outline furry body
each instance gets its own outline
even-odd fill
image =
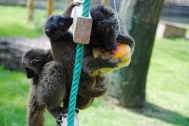
[[[113,52],[112,55],[112,56],[105,58],[104,60],[99,56],[98,56],[95,61],[93,57],[92,50],[94,48],[102,48],[106,50],[107,51],[112,51],[116,49],[117,47],[117,43],[123,43],[127,44],[131,47],[132,53],[134,50],[134,46],[135,44],[133,39],[129,36],[124,27],[120,18],[117,19],[117,17],[115,11],[110,7],[106,5],[97,5],[93,7],[92,7],[90,11],[91,16],[93,20],[93,23],[92,28],[90,41],[89,45],[86,45],[85,48],[85,53],[84,57],[83,66],[88,66],[83,68],[84,72],[88,73],[92,73],[94,71],[98,69],[105,68],[113,68],[117,66],[121,61],[119,59],[116,61],[112,62],[108,61],[113,57]]]
[[[55,117],[59,116],[60,112],[60,111],[64,111],[64,108],[60,107],[60,105],[64,99],[64,97],[66,93],[66,86],[62,80],[66,78],[66,75],[64,66],[60,63],[53,61],[52,55],[50,50],[47,51],[42,49],[31,49],[24,55],[22,59],[22,63],[25,69],[26,69],[27,75],[28,78],[32,78],[28,102],[27,118],[28,126],[43,126],[44,124],[44,112],[46,107],[50,113]]]
[[[76,45],[73,41],[73,37],[72,33],[68,31],[68,30],[71,25],[73,21],[74,20],[70,17],[71,11],[74,6],[78,6],[80,4],[77,2],[73,2],[68,5],[68,6],[61,17],[61,15],[52,15],[47,21],[45,25],[45,31],[50,40],[52,52],[53,57],[55,61],[60,63],[67,67],[65,67],[65,71],[67,76],[66,80],[61,80],[66,83],[66,88],[67,94],[63,97],[65,98],[64,103],[64,108],[68,108],[68,100],[71,88],[73,72],[74,65],[75,61]],[[102,95],[107,91],[108,87],[107,77],[98,75],[99,76],[91,76],[82,69],[78,93],[76,104],[77,109],[84,109],[90,106],[90,105],[95,97],[98,97]],[[83,68],[84,68],[88,66],[83,66]],[[93,60],[94,62],[94,57]]]
[[[102,47],[107,51],[111,51],[117,48],[117,42],[124,43],[128,44],[131,48],[132,52],[134,50],[134,46],[135,44],[133,38],[130,37],[127,32],[122,22],[121,18],[117,16],[114,10],[110,7],[106,5],[96,5],[91,8],[90,13],[93,20],[93,24],[92,29],[90,43],[91,47]]]

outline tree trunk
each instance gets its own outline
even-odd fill
[[[0,38],[0,65],[2,65],[7,68],[11,70],[15,70],[24,71],[24,70],[21,63],[21,59],[24,53],[30,49],[33,48],[37,48],[50,49],[50,44],[49,40],[45,37],[37,39],[33,39],[17,38],[9,37],[11,38]]]
[[[118,93],[118,96],[122,105],[126,107],[133,107],[137,108],[142,106],[145,101],[145,95],[146,81],[149,64],[155,37],[156,30],[160,15],[161,9],[162,11],[163,0],[155,0],[157,1],[151,0],[122,0],[120,11],[120,13],[119,13],[122,18],[129,33],[134,39],[136,43],[135,48],[134,54],[133,54],[131,63],[130,63],[129,67],[124,68],[119,70],[120,80],[120,89]]]

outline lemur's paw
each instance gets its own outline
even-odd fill
[[[109,56],[105,57],[102,57],[104,53],[105,52],[101,52],[96,58],[96,59],[98,62],[98,63],[102,65],[102,67],[106,68],[107,67],[113,68],[119,66],[117,65],[121,62],[120,59],[118,59],[114,61],[110,60],[113,58],[113,54],[112,52]]]
[[[79,1],[78,1],[76,2],[72,2],[72,4],[75,8],[75,6],[80,6],[80,5],[84,3]]]
[[[68,110],[66,110],[62,112],[56,120],[56,124],[57,126],[61,126],[62,122],[63,124],[62,118],[67,118]],[[75,112],[78,113],[79,113],[79,110],[77,108]]]

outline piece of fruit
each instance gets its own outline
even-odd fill
[[[104,73],[113,71],[129,65],[129,64],[131,60],[131,47],[130,49],[129,45],[120,43],[118,43],[117,49],[112,51],[112,52],[108,52],[103,49],[97,48],[93,49],[93,55],[95,59],[102,51],[104,51],[104,55],[103,53],[102,58],[108,57],[113,53],[113,58],[109,60],[111,61],[114,61],[120,58],[121,59],[121,63],[118,64],[118,67],[112,68],[105,68],[99,69],[93,72],[91,75],[96,75],[100,73]]]

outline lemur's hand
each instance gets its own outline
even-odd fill
[[[110,61],[113,57],[113,53],[109,56],[104,58],[101,56],[105,53],[103,52],[101,52],[96,58],[96,59],[100,66],[101,64],[102,66],[102,68],[113,68],[118,66],[118,65],[121,61],[122,60],[118,59],[114,61]]]
[[[62,15],[64,17],[70,17],[71,15],[72,10],[75,6],[79,6],[83,3],[81,2],[77,1],[79,2],[72,2],[67,6]]]
[[[119,43],[128,44],[130,46],[132,53],[134,50],[135,43],[133,39],[134,38],[129,37],[131,36],[127,36],[120,34],[119,34],[116,39],[117,39],[118,44]]]
[[[81,6],[80,5],[84,3],[80,1],[79,1],[75,2],[72,2],[71,4],[73,7],[77,6]]]

